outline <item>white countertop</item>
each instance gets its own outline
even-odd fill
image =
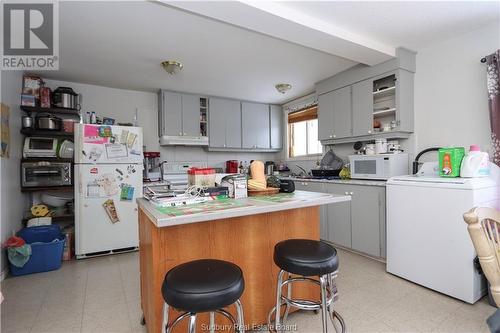
[[[330,180],[326,179],[313,179],[293,177],[284,177],[280,176],[279,179],[289,179],[294,181],[308,183],[308,182],[329,183],[341,184],[352,185],[356,185],[377,186],[381,186],[386,187],[386,180],[372,180],[350,179],[345,179],[347,180],[339,179],[334,179]]]
[[[231,202],[238,205],[240,207],[234,207],[223,210],[212,211],[197,213],[175,216],[168,215],[159,211],[156,206],[151,203],[147,200],[142,198],[137,199],[138,204],[153,222],[158,227],[166,227],[184,224],[200,222],[244,216],[287,210],[315,206],[347,201],[351,200],[351,196],[340,195],[303,191],[296,191],[288,196],[284,202],[278,202],[264,201],[268,198],[274,196],[264,197],[251,197],[240,199],[227,199]],[[284,195],[280,193],[276,196]]]

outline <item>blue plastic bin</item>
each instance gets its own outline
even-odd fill
[[[65,241],[65,237],[62,233],[58,225],[50,225],[46,226],[41,226],[25,228],[19,231],[17,235],[25,240],[25,242],[31,245],[32,251],[31,257],[23,267],[17,267],[11,264],[10,265],[10,271],[11,275],[16,276],[55,270],[61,268],[63,252]]]

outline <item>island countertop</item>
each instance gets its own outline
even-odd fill
[[[340,195],[303,191],[296,191],[293,193],[283,193],[267,196],[260,196],[237,199],[232,199],[216,200],[184,207],[188,208],[193,208],[193,211],[186,210],[177,214],[172,213],[169,209],[160,208],[145,199],[141,198],[137,199],[137,203],[154,224],[158,227],[166,227],[192,223],[245,216],[315,206],[347,201],[351,200],[350,195]]]

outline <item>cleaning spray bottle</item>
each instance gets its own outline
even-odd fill
[[[490,172],[489,163],[489,158],[488,153],[480,151],[480,146],[475,144],[470,146],[469,152],[464,158],[462,162],[460,173],[461,177],[471,178],[478,177],[484,177],[488,176]]]

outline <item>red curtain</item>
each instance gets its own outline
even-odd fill
[[[487,84],[490,116],[491,128],[492,150],[492,161],[500,167],[500,50],[497,50],[496,52],[486,57],[487,71]]]

